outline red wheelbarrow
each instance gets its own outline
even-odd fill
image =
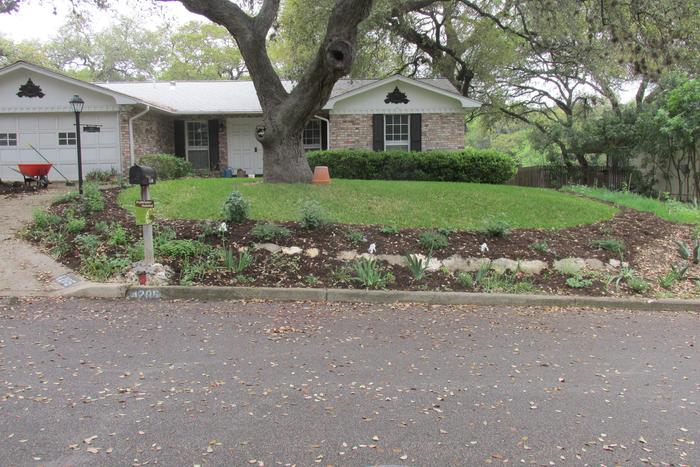
[[[18,171],[24,178],[24,183],[30,186],[32,182],[45,189],[48,185],[48,174],[52,167],[51,163],[40,164],[18,164]]]

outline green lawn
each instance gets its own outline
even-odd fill
[[[563,190],[606,201],[637,210],[653,213],[659,217],[672,222],[690,224],[695,224],[700,223],[700,210],[689,204],[681,203],[673,200],[664,202],[630,192],[622,192],[612,191],[602,188],[595,188],[577,185],[563,187]]]
[[[235,187],[252,203],[251,218],[259,220],[298,220],[300,206],[305,200],[315,199],[327,210],[335,221],[350,224],[378,224],[402,227],[444,227],[464,229],[480,228],[488,219],[505,220],[515,228],[560,228],[610,219],[617,212],[615,208],[598,202],[551,190],[498,185],[439,182],[340,180],[333,180],[332,185],[322,186],[299,184],[267,184],[259,180],[187,178],[160,182],[151,187],[152,198],[156,201],[156,215],[169,218],[212,220],[221,218],[220,210],[225,198]],[[120,204],[128,209],[132,208],[139,194],[138,187],[125,190],[120,196]]]

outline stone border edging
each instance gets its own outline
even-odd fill
[[[109,284],[87,283],[62,291],[58,295],[69,297],[94,298],[122,298],[151,300],[156,299],[244,300],[301,301],[334,302],[355,302],[384,304],[397,303],[415,303],[445,305],[527,306],[609,308],[648,311],[685,311],[700,312],[700,300],[599,297],[552,295],[493,294],[481,293],[410,291],[384,291],[353,289],[272,288],[260,287],[168,286],[160,287],[129,286],[125,284]]]

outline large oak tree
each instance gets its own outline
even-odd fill
[[[190,11],[203,16],[227,29],[236,41],[258,95],[263,112],[263,118],[256,130],[256,138],[262,144],[266,180],[273,182],[310,182],[311,171],[303,150],[301,137],[305,123],[319,111],[328,99],[336,82],[350,71],[354,59],[359,25],[369,14],[373,0],[336,0],[325,28],[325,34],[314,58],[292,90],[285,89],[267,51],[267,42],[280,10],[281,0],[263,0],[255,12],[247,12],[239,5],[227,0],[178,0]]]

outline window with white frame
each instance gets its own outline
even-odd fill
[[[195,170],[210,170],[209,145],[209,130],[207,121],[188,121],[186,124],[186,152],[187,160],[191,162]]]
[[[17,146],[17,133],[0,133],[0,146]]]
[[[209,140],[208,123],[205,121],[187,121],[187,147],[193,149],[208,149],[209,145]]]
[[[405,114],[385,114],[385,151],[396,150],[406,151],[410,150],[409,119],[409,115]]]
[[[58,144],[63,146],[68,145],[75,145],[77,144],[76,133],[74,132],[59,132],[58,135]]]
[[[322,149],[322,125],[320,120],[316,119],[312,119],[307,122],[303,131],[302,141],[304,150],[307,151],[318,150]]]

